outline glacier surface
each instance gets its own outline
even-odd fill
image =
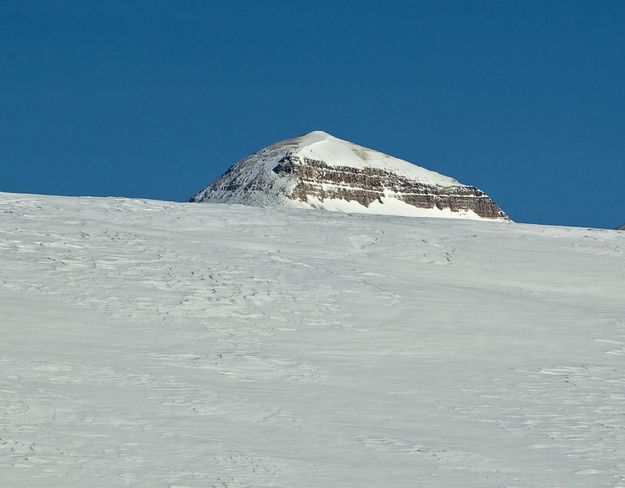
[[[200,205],[113,198],[77,198],[0,194],[0,486],[7,488],[38,487],[339,487],[625,487],[625,236],[624,232],[448,219],[405,218],[212,204]]]

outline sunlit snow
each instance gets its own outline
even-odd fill
[[[455,220],[341,214],[296,209],[184,204],[125,199],[71,198],[0,194],[0,486],[10,488],[109,487],[476,487],[625,487],[625,232]]]

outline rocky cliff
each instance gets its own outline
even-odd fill
[[[476,218],[506,220],[507,216],[490,197],[476,187],[464,185],[453,179],[376,151],[341,140],[322,132],[315,132],[272,145],[238,162],[216,181],[195,195],[191,202],[217,202],[269,206],[310,207],[337,211],[420,216]]]

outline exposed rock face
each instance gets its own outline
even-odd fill
[[[617,228],[617,230],[621,230],[625,231],[625,224],[621,225],[621,226]]]
[[[272,145],[238,162],[216,181],[194,196],[190,201],[197,202],[207,201],[267,206],[313,207],[329,210],[421,216],[459,217],[506,220],[507,216],[493,200],[476,187],[461,184],[453,179],[381,153],[333,137],[323,132],[314,132],[307,135]]]
[[[350,201],[356,201],[365,207],[376,201],[383,205],[383,198],[391,193],[397,199],[418,208],[437,208],[441,210],[446,208],[454,212],[469,210],[484,218],[496,219],[506,217],[505,213],[486,195],[480,190],[471,186],[453,186],[445,187],[421,183],[385,170],[371,167],[360,169],[347,166],[332,167],[321,161],[290,155],[283,158],[272,170],[277,174],[295,175],[298,182],[292,193],[292,197],[306,203],[312,195],[322,202],[327,199],[340,199]]]

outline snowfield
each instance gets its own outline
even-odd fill
[[[190,488],[291,487],[462,487],[625,488],[625,232],[449,219],[408,218],[208,204],[203,205],[109,198],[77,198],[0,194],[0,484],[1,488],[136,487]]]

